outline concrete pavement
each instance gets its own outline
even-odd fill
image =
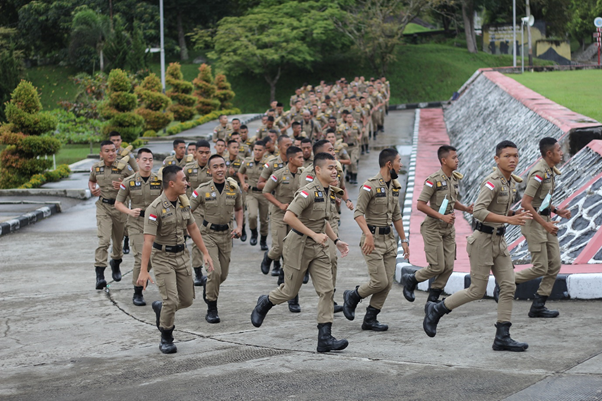
[[[349,348],[339,353],[316,354],[317,337],[316,318],[317,297],[310,282],[300,290],[301,314],[290,314],[285,304],[272,308],[261,328],[253,328],[249,317],[259,295],[268,293],[276,284],[275,279],[260,273],[261,250],[246,243],[235,242],[230,275],[222,287],[219,309],[222,324],[210,325],[204,321],[206,307],[199,293],[192,307],[177,312],[175,338],[179,353],[165,356],[158,351],[159,337],[150,303],[160,298],[156,286],[151,285],[145,295],[148,307],[136,307],[131,304],[133,256],[126,255],[122,267],[125,275],[121,283],[111,283],[108,292],[94,290],[93,255],[97,240],[93,198],[74,206],[55,217],[1,238],[0,322],[4,340],[0,344],[0,398],[8,400],[143,399],[305,399],[455,399],[468,400],[529,399],[602,399],[602,340],[599,335],[602,320],[599,301],[550,301],[548,306],[561,311],[559,319],[528,319],[529,302],[515,301],[512,336],[531,345],[526,353],[493,352],[491,346],[495,332],[496,304],[491,300],[483,300],[463,306],[442,318],[436,338],[428,338],[422,330],[423,306],[427,295],[417,291],[414,305],[404,300],[400,287],[395,283],[379,320],[390,325],[388,333],[364,332],[360,326],[368,301],[359,303],[356,320],[350,323],[341,314],[334,317],[333,336],[350,340]],[[341,238],[350,244],[350,256],[339,260],[339,276],[335,298],[341,304],[343,291],[367,281],[366,268],[358,246],[360,233],[349,210],[342,211]],[[387,134],[378,137],[379,145],[410,146],[414,112],[391,112],[386,121]],[[360,181],[376,174],[378,153],[374,151],[360,162]],[[356,200],[359,187],[349,187],[351,199]]]

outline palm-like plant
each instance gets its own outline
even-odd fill
[[[100,70],[103,71],[104,65],[103,49],[107,39],[111,34],[110,22],[108,17],[97,13],[91,9],[85,8],[78,12],[73,16],[70,49],[70,54],[73,56],[80,47],[89,46],[95,48],[99,56]]]

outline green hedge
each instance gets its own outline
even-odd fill
[[[235,108],[236,109],[214,111],[197,119],[193,121],[187,121],[173,126],[167,129],[167,135],[175,135],[183,131],[187,130],[214,120],[218,119],[220,115],[228,115],[241,114],[240,110]]]
[[[37,188],[47,182],[56,182],[63,178],[68,177],[71,173],[69,166],[64,164],[58,166],[56,170],[48,170],[43,173],[33,175],[29,181],[18,188],[25,189]]]

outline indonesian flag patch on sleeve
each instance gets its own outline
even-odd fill
[[[495,187],[496,186],[492,183],[488,181],[489,182],[486,182],[485,186],[489,189],[493,191]]]
[[[123,183],[121,184],[120,185],[120,189],[125,190],[126,190],[126,188]]]
[[[149,214],[149,220],[151,221],[155,221],[157,220],[157,216],[153,215],[154,214]]]
[[[313,182],[314,178],[314,177],[309,175],[305,177],[306,181]]]
[[[271,177],[270,177],[274,182],[278,182],[278,180],[276,176],[275,175],[271,175]]]
[[[371,192],[371,187],[367,185],[363,185],[363,189],[369,192]]]
[[[194,192],[193,190],[192,196],[193,198],[197,198],[198,196],[198,194],[196,190]]]
[[[534,178],[537,182],[541,183],[543,179],[542,178],[541,176],[537,175],[535,175]]]
[[[308,193],[305,191],[301,191],[300,194],[302,196],[305,198],[309,197],[308,196]]]
[[[425,185],[427,185],[429,187],[433,187],[434,184],[430,181],[427,180],[425,183]]]
[[[269,168],[269,163],[265,163],[264,167],[267,168]]]

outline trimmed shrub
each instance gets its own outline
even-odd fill
[[[197,100],[194,96],[190,95],[194,88],[191,83],[183,80],[183,75],[181,71],[181,67],[179,63],[170,63],[170,64],[166,72],[166,82],[173,88],[165,94],[173,101],[172,105],[168,107],[168,111],[172,112],[175,120],[182,121],[190,120],[194,116],[195,112],[193,107]]]
[[[154,74],[149,74],[144,80],[140,86],[135,90],[142,106],[135,112],[143,118],[145,122],[144,130],[153,130],[158,131],[169,125],[174,118],[174,112],[164,110],[171,105],[171,100],[165,95],[161,93],[161,83],[158,77]]]
[[[145,121],[142,117],[133,112],[138,103],[136,95],[132,93],[132,84],[130,79],[124,71],[119,69],[115,69],[110,72],[108,80],[108,99],[103,102],[101,106],[101,114],[104,118],[109,119],[108,123],[103,130],[104,134],[108,135],[112,130],[120,133],[124,141],[131,142],[137,139],[142,132]]]
[[[221,103],[220,108],[223,109],[228,109],[232,107],[231,100],[235,97],[235,93],[232,91],[230,83],[227,80],[225,74],[218,74],[215,78],[215,83],[217,90],[214,97]]]
[[[220,107],[220,101],[213,98],[218,88],[213,83],[213,78],[210,66],[203,63],[199,68],[199,75],[192,81],[195,88],[194,96],[198,98],[196,109],[198,114],[205,115],[210,113]]]

